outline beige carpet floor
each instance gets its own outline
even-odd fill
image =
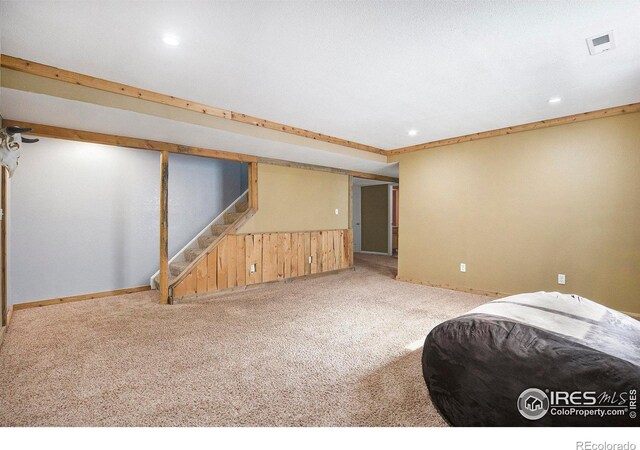
[[[430,402],[421,371],[421,348],[413,351],[404,347],[423,338],[433,326],[488,301],[485,297],[395,281],[395,258],[359,254],[356,270],[322,277],[256,287],[172,306],[159,306],[156,291],[18,311],[14,315],[0,353],[0,425],[7,426],[439,426],[446,425]]]

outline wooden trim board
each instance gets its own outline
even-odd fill
[[[229,294],[235,292],[239,292],[252,291],[267,286],[281,283],[286,284],[299,282],[341,273],[349,271],[354,271],[355,267],[351,266],[346,268],[337,269],[332,271],[298,276],[294,278],[289,278],[279,279],[258,283],[226,288],[221,290],[216,290],[204,293],[196,293],[189,297],[183,297],[187,303],[189,299],[199,299],[204,298],[209,299]]]
[[[16,126],[32,128],[32,131],[24,134],[34,135],[44,137],[99,144],[154,151],[181,154],[249,163],[258,161],[255,156],[219,150],[188,146],[158,141],[127,137],[59,127],[5,119],[3,121],[3,127],[10,126]]]
[[[115,82],[46,65],[8,55],[0,55],[1,67],[29,74],[124,96],[195,112],[215,117],[234,121],[280,132],[360,150],[383,155],[387,153],[383,149],[291,126],[248,115],[212,106]]]
[[[410,146],[387,150],[271,121],[163,94],[46,65],[8,55],[2,54],[0,58],[1,67],[32,75],[151,102],[251,125],[284,133],[382,155],[389,156],[470,141],[578,122],[629,113],[640,112],[640,103],[629,104],[518,125],[445,139]]]
[[[301,169],[321,171],[333,173],[349,175],[354,177],[389,182],[398,183],[399,179],[397,178],[381,175],[361,172],[316,165],[288,161],[268,158],[259,157],[258,162],[260,163]]]
[[[248,165],[248,178],[249,200],[249,208],[255,211],[259,210],[258,209],[258,162],[253,162]]]
[[[166,151],[172,153],[250,163],[261,163],[313,170],[330,172],[351,175],[356,177],[391,182],[399,182],[398,178],[389,177],[380,175],[321,166],[259,157],[245,154],[214,149],[209,149],[151,140],[100,133],[7,119],[2,120],[3,127],[10,126],[16,126],[32,128],[32,131],[26,134],[50,138],[92,143],[160,152]]]
[[[502,298],[510,296],[515,294],[500,293],[502,292],[485,291],[477,289],[456,287],[452,286],[420,281],[405,277],[400,276],[396,276],[397,281],[423,285],[430,287],[445,289],[462,292],[487,296],[493,298]],[[637,320],[640,320],[640,313],[635,313],[622,311],[618,311]]]
[[[147,291],[151,289],[149,285],[122,289],[121,289],[88,294],[44,300],[23,303],[13,304],[13,310],[15,311],[37,307],[47,306],[87,300],[121,295]]]
[[[509,296],[514,294],[512,294],[468,288],[458,287],[442,284],[438,284],[422,281],[416,280],[398,275],[396,278],[397,281],[406,282],[416,284],[424,285],[430,287],[439,288],[469,293],[475,294],[482,295],[494,298],[500,298]]]
[[[160,304],[169,304],[169,287],[168,274],[169,270],[168,263],[168,241],[169,237],[168,224],[168,193],[169,171],[169,155],[167,151],[162,151],[160,161],[160,211],[159,232],[160,236],[159,245],[159,252],[160,256],[159,267],[159,282]]]
[[[631,104],[614,107],[556,118],[503,128],[471,134],[404,147],[391,150],[387,152],[387,155],[395,155],[422,150],[465,142],[528,131],[596,119],[630,113],[640,112],[640,102]]]

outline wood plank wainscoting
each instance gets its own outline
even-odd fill
[[[172,290],[172,301],[199,294],[203,294],[228,289],[345,269],[353,267],[353,232],[349,229],[297,232],[279,232],[232,235],[227,235],[184,277],[175,283]]]

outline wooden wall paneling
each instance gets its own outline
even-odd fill
[[[217,247],[218,251],[217,266],[217,282],[219,290],[226,289],[228,285],[227,270],[228,261],[227,252],[227,248],[226,243],[228,236],[226,236],[219,242]]]
[[[297,246],[296,251],[297,265],[298,275],[302,276],[306,274],[306,268],[308,260],[305,257],[305,233],[297,233],[298,237],[297,238]]]
[[[339,248],[336,248],[337,240],[338,236],[335,230],[334,230],[329,233],[329,240],[331,240],[331,246],[330,244],[331,249],[330,254],[331,262],[330,264],[332,268],[331,270],[335,270],[340,267],[336,264],[339,257]]]
[[[244,236],[245,244],[245,275],[246,285],[250,285],[255,283],[255,273],[251,273],[251,265],[255,263],[253,253],[254,244],[253,246],[254,236],[250,234]]]
[[[325,271],[327,266],[326,256],[327,242],[328,241],[326,232],[320,232],[319,238],[318,249],[318,272],[321,273]]]
[[[185,296],[186,294],[186,279],[184,279],[178,283],[173,289],[173,298],[174,300],[179,299]]]
[[[311,250],[311,234],[312,233],[308,232],[303,233],[304,245],[304,266],[305,264],[304,274],[307,275],[311,274],[311,263],[309,263],[309,257],[312,255]]]
[[[318,271],[320,261],[318,257],[319,252],[318,251],[319,244],[321,241],[321,236],[319,232],[310,232],[310,250],[309,255],[311,258],[310,270],[310,274],[314,274],[319,273],[319,269]]]
[[[333,249],[334,247],[334,270],[342,269],[342,248],[343,248],[341,236],[341,230],[334,230],[333,232],[334,244]]]
[[[270,237],[269,234],[261,234],[262,240],[262,271],[261,269],[262,282],[272,281],[274,279],[271,275],[274,269],[271,265]]]
[[[196,282],[194,274],[192,270],[185,278],[183,281],[185,284],[184,296],[192,295],[196,293]]]
[[[353,267],[354,265],[354,252],[353,241],[354,243],[353,236],[353,229],[349,229],[347,232],[348,236],[348,255],[349,267]]]
[[[236,282],[236,286],[246,286],[246,241],[244,236],[238,236],[236,243],[236,275],[237,277]]]
[[[290,277],[298,277],[298,239],[299,233],[291,233],[290,236],[291,241],[290,242],[290,251],[291,255],[290,262]]]
[[[340,261],[339,266],[341,269],[349,267],[348,262],[348,230],[339,230],[339,242],[341,247],[340,256]]]
[[[207,256],[207,265],[208,269],[207,274],[207,292],[213,292],[218,289],[217,272],[217,246]]]
[[[269,234],[271,233],[262,233],[263,245],[263,263],[262,282],[276,281],[278,277],[278,266],[277,233]]]
[[[263,239],[261,234],[254,235],[249,235],[245,236],[246,268],[246,284],[248,285],[262,282],[263,263],[262,250],[262,245]],[[254,263],[256,271],[252,274],[250,271],[252,263],[253,265]]]
[[[173,296],[178,299],[195,293],[200,294],[230,288],[297,277],[348,268],[353,266],[352,229],[305,232],[262,233],[254,234],[225,236],[211,252],[197,264],[195,268],[179,283],[174,288]],[[256,264],[256,271],[251,274],[250,269],[252,264]],[[313,260],[309,264],[309,256]]]
[[[195,266],[196,278],[196,293],[200,294],[208,292],[208,258],[204,258]]]
[[[253,250],[254,260],[256,263],[256,271],[254,274],[255,279],[257,283],[263,282],[263,269],[264,265],[263,258],[263,251],[264,247],[262,234],[254,235],[254,240],[253,242],[254,246]]]
[[[283,233],[283,246],[284,262],[283,266],[284,270],[284,279],[291,278],[291,264],[292,260],[291,243],[291,233]]]
[[[322,252],[322,272],[333,270],[333,266],[332,262],[333,256],[333,244],[332,233],[329,231],[323,231],[322,234],[323,238],[322,241],[323,245]]]
[[[320,232],[318,238],[318,267],[318,273],[322,273],[326,268],[326,243],[327,241],[325,232]]]
[[[285,278],[285,248],[284,239],[285,233],[278,233],[271,236],[275,236],[277,240],[277,279],[281,280]]]
[[[229,235],[226,237],[227,265],[227,288],[232,288],[237,286],[237,265],[236,261],[237,255],[237,235]]]

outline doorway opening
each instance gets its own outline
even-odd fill
[[[354,238],[354,253],[363,253],[393,256],[397,256],[398,228],[398,184],[358,178],[353,178],[353,197],[352,218]]]

